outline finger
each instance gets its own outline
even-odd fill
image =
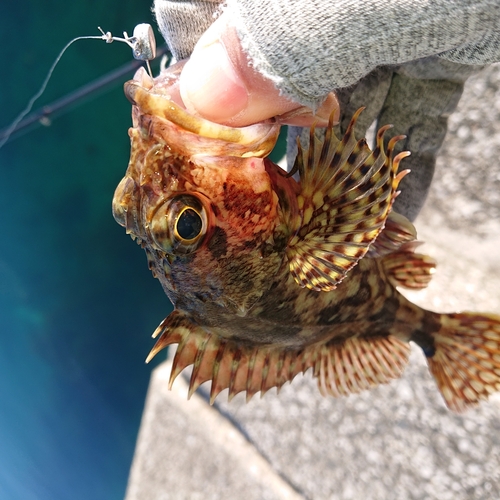
[[[301,104],[282,96],[271,81],[265,78],[251,66],[242,50],[235,30],[227,22],[223,13],[200,39],[181,74],[180,81],[180,92],[187,109],[212,121],[234,126],[243,126],[254,123],[301,108]]]

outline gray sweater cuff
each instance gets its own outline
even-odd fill
[[[311,0],[279,0],[260,2],[253,0],[228,0],[228,8],[248,58],[259,72],[273,81],[284,94],[306,105],[316,106],[331,89],[347,87],[355,83],[378,66],[395,65],[438,54],[454,62],[477,65],[500,61],[500,2],[496,0],[401,0],[397,1],[377,0],[343,0],[333,1]]]
[[[160,31],[165,39],[169,48],[176,60],[180,60],[189,57],[197,41],[213,22],[220,7],[220,0],[155,0],[153,9]]]

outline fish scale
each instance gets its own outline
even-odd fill
[[[403,216],[391,211],[401,179],[409,172],[398,168],[408,153],[393,154],[399,136],[384,143],[385,126],[378,131],[374,150],[353,134],[361,109],[356,112],[342,139],[335,137],[331,120],[322,142],[311,131],[309,148],[305,151],[299,143],[295,166],[288,175],[267,158],[278,137],[279,124],[272,120],[239,129],[218,125],[192,115],[170,99],[169,88],[177,83],[178,71],[169,69],[153,80],[140,70],[133,80],[125,84],[125,93],[132,103],[131,154],[128,170],[116,190],[112,205],[115,218],[146,251],[149,267],[175,307],[153,334],[157,340],[146,361],[171,344],[178,344],[169,384],[187,367],[193,364],[189,396],[203,383],[211,382],[210,402],[227,388],[230,399],[244,391],[248,400],[259,391],[261,395],[311,369],[322,395],[338,397],[366,390],[399,377],[408,361],[411,340],[421,347],[447,407],[461,413],[500,389],[500,317],[492,314],[470,313],[442,314],[422,309],[399,293],[398,288],[422,289],[428,285],[437,266],[433,258],[415,252],[419,244],[414,226]],[[291,176],[298,172],[299,182]]]

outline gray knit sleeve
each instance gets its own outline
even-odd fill
[[[379,66],[400,64],[437,54],[456,63],[477,65],[500,61],[500,0],[494,0],[307,0],[268,0],[263,2],[252,0],[228,0],[228,9],[237,29],[244,50],[260,73],[272,80],[283,93],[306,105],[315,105],[332,89],[350,86]]]
[[[153,10],[160,30],[176,60],[180,60],[189,57],[196,43],[200,37],[213,22],[220,7],[221,0],[155,0]]]
[[[369,126],[374,123],[377,129],[386,124],[392,124],[393,128],[386,132],[385,137],[386,142],[395,135],[406,135],[405,139],[397,144],[396,151],[408,150],[412,155],[404,160],[401,168],[411,170],[411,174],[405,177],[400,185],[401,191],[395,202],[394,209],[411,220],[415,219],[424,204],[434,173],[436,157],[446,134],[448,117],[455,109],[460,99],[465,81],[473,74],[481,70],[480,66],[466,65],[455,63],[435,56],[396,66],[387,66],[376,69],[364,77],[356,85],[337,91],[341,110],[340,122],[336,129],[337,136],[343,136],[355,111],[362,106],[366,106],[357,123],[355,131],[357,137],[364,137]],[[308,146],[309,130],[289,126],[287,156],[289,168],[293,165],[296,154],[296,138],[299,137],[304,147]],[[316,135],[322,137],[324,130],[316,128]]]

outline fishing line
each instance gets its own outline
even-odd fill
[[[25,108],[13,121],[5,131],[3,137],[0,141],[0,149],[6,144],[11,136],[16,130],[19,124],[23,119],[31,110],[34,104],[41,96],[44,92],[58,63],[68,48],[78,40],[93,39],[103,40],[107,43],[111,43],[114,41],[124,42],[132,48],[134,58],[145,62],[149,73],[152,78],[151,68],[149,61],[156,57],[156,42],[152,28],[149,24],[143,23],[136,26],[131,37],[124,31],[123,38],[119,37],[115,37],[109,32],[104,32],[99,26],[98,28],[102,35],[98,36],[83,36],[77,37],[68,42],[60,52],[51,66],[40,88],[32,97]]]

